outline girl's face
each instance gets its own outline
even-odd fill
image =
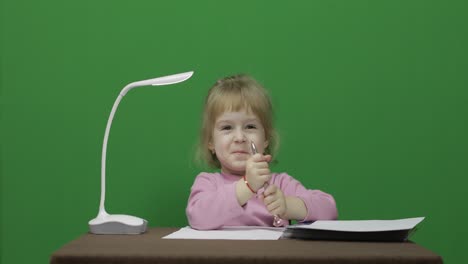
[[[208,148],[215,153],[221,164],[222,172],[242,176],[245,174],[246,166],[246,161],[252,156],[250,140],[254,142],[257,148],[258,153],[264,153],[265,148],[268,146],[268,142],[265,138],[265,133],[264,128],[259,118],[254,113],[244,111],[238,112],[225,112],[216,119],[211,140],[208,144]]]

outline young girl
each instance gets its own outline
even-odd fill
[[[265,89],[252,78],[246,75],[237,75],[218,80],[210,90],[206,99],[203,116],[199,149],[199,156],[213,167],[222,169],[219,173],[212,173],[202,172],[196,178],[192,187],[186,210],[189,223],[192,228],[204,230],[221,228],[225,226],[272,226],[274,217],[280,217],[278,225],[285,226],[292,219],[301,221],[337,219],[337,210],[334,198],[330,195],[319,190],[308,190],[301,183],[285,173],[270,173],[269,163],[273,158],[275,147],[277,143],[277,136],[273,126],[272,107],[270,98]],[[253,141],[259,154],[252,154],[251,145]]]

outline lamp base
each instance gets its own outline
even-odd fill
[[[99,216],[89,221],[89,229],[91,233],[96,234],[141,234],[147,231],[147,221],[143,219],[134,216],[126,215],[99,215]]]

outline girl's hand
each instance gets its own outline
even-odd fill
[[[270,180],[271,174],[268,163],[271,161],[271,155],[255,154],[248,159],[246,165],[246,178],[250,186],[256,191],[261,188],[262,188],[264,184]]]
[[[273,215],[278,215],[280,218],[285,219],[286,214],[287,210],[287,206],[286,199],[282,191],[275,185],[269,185],[263,193],[260,198],[263,199],[264,204],[265,204],[268,211]]]

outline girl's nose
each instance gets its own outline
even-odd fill
[[[235,135],[234,133],[234,138],[235,142],[243,142],[247,141],[247,138],[245,134],[242,130],[236,130]]]

